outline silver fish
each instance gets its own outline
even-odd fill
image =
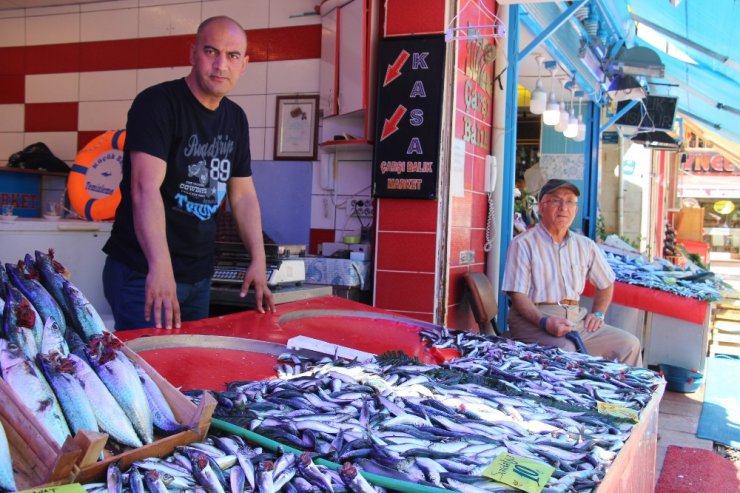
[[[149,470],[144,475],[144,481],[150,493],[165,493],[169,492],[169,490],[164,483],[163,480],[158,472],[154,470]]]
[[[7,438],[2,422],[0,422],[0,490],[7,491],[17,491],[17,489],[14,477],[9,444]]]
[[[106,484],[108,493],[121,493],[123,489],[122,473],[117,460],[109,465],[106,471]]]
[[[89,340],[96,335],[101,335],[107,330],[105,324],[97,311],[85,296],[75,285],[68,281],[64,281],[63,285],[65,297],[72,316],[72,321],[76,330],[84,339]]]
[[[38,345],[36,341],[40,338],[43,327],[38,313],[30,302],[18,289],[13,286],[7,285],[6,302],[5,308],[3,314],[3,334],[6,339],[20,347],[23,352],[30,359],[34,359],[38,351]]]
[[[14,390],[22,402],[29,408],[59,445],[63,444],[70,435],[70,431],[59,404],[51,388],[34,362],[27,357],[18,346],[4,339],[0,339],[0,364],[3,378]]]
[[[67,359],[74,365],[75,370],[73,374],[82,384],[85,393],[93,408],[99,428],[120,443],[132,447],[137,448],[143,445],[126,414],[117,401],[99,377],[85,361],[74,354],[70,354]]]
[[[128,472],[128,486],[132,493],[145,493],[144,478],[141,472],[138,467],[132,466]]]
[[[18,265],[6,264],[6,270],[10,280],[29,300],[34,306],[42,318],[42,322],[52,317],[58,323],[63,333],[66,332],[66,320],[63,312],[54,298],[45,288],[39,280],[39,274],[33,265],[28,265],[23,261],[19,261]],[[40,344],[40,337],[36,342]]]
[[[163,394],[161,390],[148,373],[138,365],[134,364],[135,369],[143,386],[147,401],[151,411],[153,425],[164,432],[173,433],[183,430],[187,426],[178,423],[170,406]]]
[[[45,321],[43,328],[39,353],[47,355],[54,351],[65,357],[69,352],[69,348],[64,336],[64,333],[56,320],[50,317]]]
[[[40,251],[35,251],[35,267],[39,274],[41,283],[52,296],[65,315],[67,320],[71,322],[72,318],[72,314],[64,294],[63,283],[69,278],[69,272],[57,261],[54,258],[53,250],[50,249],[48,254]]]
[[[133,363],[119,350],[111,342],[101,341],[98,349],[86,351],[92,367],[117,401],[126,414],[143,443],[148,444],[153,441],[153,428],[152,413],[147,400],[146,394]]]
[[[193,475],[200,485],[209,493],[225,493],[224,488],[216,472],[213,468],[206,454],[201,451],[188,449],[187,452],[193,466]]]
[[[53,390],[58,400],[71,431],[76,434],[80,430],[99,431],[97,420],[91,404],[80,381],[71,373],[75,371],[74,365],[70,362],[62,359],[58,353],[54,353],[51,357],[41,354],[37,355],[37,361]]]
[[[354,493],[375,493],[375,490],[369,482],[360,474],[355,466],[349,463],[345,463],[339,470],[339,476],[347,487]]]

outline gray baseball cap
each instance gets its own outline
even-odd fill
[[[538,200],[541,201],[543,197],[547,194],[552,193],[557,190],[562,188],[566,188],[572,191],[576,196],[580,196],[580,192],[578,188],[572,183],[568,181],[560,179],[549,179],[543,186],[539,191]]]

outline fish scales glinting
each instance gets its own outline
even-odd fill
[[[480,475],[488,464],[503,451],[544,462],[556,468],[544,491],[593,491],[633,430],[633,420],[599,414],[597,402],[607,402],[639,412],[644,408],[662,379],[657,373],[585,355],[466,332],[454,332],[442,327],[421,332],[429,346],[454,347],[462,356],[439,365],[422,365],[402,355],[381,355],[372,363],[302,359],[297,363],[295,354],[280,355],[279,378],[250,382],[233,382],[226,392],[216,393],[218,404],[216,415],[283,443],[309,450],[334,463],[353,462],[360,469],[412,482],[459,490],[504,491],[506,487]]]

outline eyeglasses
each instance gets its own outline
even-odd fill
[[[558,208],[563,207],[567,209],[572,209],[578,206],[578,201],[574,201],[568,200],[568,201],[561,199],[550,199],[542,203],[546,203],[551,204]]]

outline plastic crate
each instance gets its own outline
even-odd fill
[[[660,372],[667,381],[667,390],[675,392],[686,393],[692,393],[698,390],[703,381],[703,374],[697,370],[685,368],[667,364],[660,364],[659,367]]]

